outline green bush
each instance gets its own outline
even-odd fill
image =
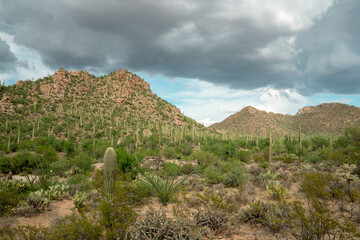
[[[66,217],[61,220],[51,228],[50,233],[47,237],[47,239],[59,240],[63,240],[67,239],[71,240],[86,239],[93,240],[102,239],[103,233],[102,235],[103,230],[102,226],[87,217],[81,215],[79,216],[72,215]]]
[[[0,170],[5,173],[7,173],[11,171],[13,174],[17,174],[23,172],[32,172],[36,167],[38,159],[38,156],[27,151],[23,151],[16,153],[16,155],[12,157],[1,157],[0,160]]]
[[[334,148],[336,149],[340,148],[344,149],[346,148],[348,144],[348,139],[344,136],[340,136],[342,137],[338,137],[335,141],[333,145]]]
[[[28,189],[29,191],[29,186],[25,183],[21,181],[7,181],[3,179],[0,179],[0,216],[2,216],[7,213],[20,202],[20,200],[24,199],[27,194]]]
[[[313,164],[319,163],[322,162],[322,158],[317,154],[312,154],[308,157],[307,161]]]
[[[223,176],[219,170],[213,166],[209,166],[205,169],[204,174],[205,182],[209,184],[217,184],[222,182],[223,180]]]
[[[236,151],[235,158],[236,159],[246,163],[250,161],[251,152],[249,151],[245,151],[239,150],[241,151]]]
[[[201,150],[199,150],[197,151],[192,153],[189,157],[190,160],[197,160],[199,165],[206,165],[204,166],[220,161],[219,157],[214,154],[213,153]]]
[[[181,174],[185,175],[189,175],[190,174],[195,170],[195,166],[191,165],[193,164],[188,163],[184,164],[181,168]]]
[[[84,174],[89,171],[91,170],[92,165],[94,161],[89,155],[84,152],[81,152],[72,159],[73,165],[77,167],[78,167],[80,173]]]
[[[162,152],[165,157],[169,159],[180,159],[181,155],[181,154],[176,148],[172,147],[166,147]]]
[[[42,159],[46,161],[51,162],[58,160],[57,154],[53,146],[49,145],[41,145],[36,148],[36,153],[42,154]]]
[[[116,165],[118,170],[122,172],[120,173],[129,173],[134,177],[136,177],[137,172],[135,168],[137,164],[137,162],[134,156],[129,154],[126,150],[125,148],[120,148],[115,150],[116,154]]]
[[[329,190],[329,184],[332,180],[333,179],[331,175],[329,174],[318,172],[314,172],[312,173],[307,173],[303,175],[303,179],[300,186],[299,190],[304,193],[310,199],[320,198],[323,199],[328,199],[332,196]]]
[[[61,176],[73,166],[73,161],[67,158],[62,158],[57,161],[50,163],[49,167],[52,171],[54,175],[59,175]]]
[[[112,194],[111,198],[104,198],[100,204],[99,209],[100,213],[100,217],[99,221],[101,226],[105,229],[105,239],[126,239],[125,237],[128,232],[128,228],[136,221],[137,215],[135,211],[133,210],[133,206],[137,205],[143,200],[142,196],[137,195],[133,185],[127,182],[116,182],[115,189],[114,193]]]
[[[163,174],[166,176],[179,176],[181,174],[182,168],[180,165],[170,162],[164,162],[162,166],[163,170]]]
[[[241,186],[244,184],[246,177],[246,171],[241,166],[241,162],[233,161],[231,162],[225,162],[221,163],[220,168],[222,175],[223,173],[222,182],[227,186]]]
[[[313,150],[319,149],[317,148],[328,147],[330,144],[329,139],[322,137],[316,136],[318,137],[314,137],[311,139],[311,143]]]

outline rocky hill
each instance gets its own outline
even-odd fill
[[[276,114],[271,112],[261,111],[251,107],[246,107],[219,123],[212,125],[211,128],[229,131],[247,135],[267,136],[269,128],[271,124],[272,133],[279,136],[295,134],[301,126],[302,133],[307,134],[336,135],[343,134],[346,127],[356,124],[360,124],[360,108],[344,104],[336,103],[325,103],[315,106],[310,106],[302,108],[294,116],[290,115]]]
[[[59,138],[72,139],[76,141],[82,139],[107,139],[113,141],[119,141],[132,134],[141,136],[150,135],[154,132],[169,131],[176,129],[199,129],[203,127],[191,119],[181,114],[179,109],[154,94],[150,89],[149,84],[135,74],[123,69],[97,78],[85,71],[68,71],[64,69],[60,69],[52,75],[33,81],[19,81],[14,85],[0,87],[0,105],[1,143],[10,142],[19,142],[25,139],[31,139],[41,136],[52,136]]]

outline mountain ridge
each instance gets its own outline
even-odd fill
[[[53,136],[60,139],[71,139],[75,141],[86,139],[93,141],[102,139],[117,143],[125,141],[132,143],[142,137],[151,136],[152,133],[162,134],[164,132],[177,134],[181,131],[190,131],[191,129],[206,130],[203,126],[192,119],[183,115],[177,107],[162,99],[152,92],[148,83],[135,74],[124,69],[116,71],[104,76],[96,77],[85,71],[69,71],[61,68],[52,75],[33,81],[19,81],[13,85],[8,86],[0,85],[0,123],[3,127],[0,131],[1,140],[0,145],[6,145],[8,140],[10,143],[19,142],[23,139],[33,139],[39,136]]]
[[[301,131],[305,134],[338,135],[344,134],[345,128],[354,124],[360,124],[360,108],[350,105],[335,102],[333,103],[324,103],[314,106],[307,106],[302,108],[294,115],[276,113],[259,110],[251,106],[247,106],[238,112],[230,116],[221,122],[211,125],[210,128],[212,128],[223,131],[229,131],[241,134],[251,135],[266,136],[269,134],[269,126],[271,126],[271,130],[273,134],[278,136],[294,134],[298,132],[300,125]]]

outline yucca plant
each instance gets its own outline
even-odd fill
[[[145,182],[148,186],[154,193],[159,199],[161,203],[165,205],[169,202],[180,186],[190,175],[188,175],[177,181],[175,181],[176,177],[177,176],[169,177],[165,177],[165,179],[161,178],[160,176],[143,169],[141,169],[140,172],[144,178]]]

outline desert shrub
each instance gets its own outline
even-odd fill
[[[28,190],[28,185],[25,183],[21,181],[12,181],[14,180],[7,181],[3,179],[0,179],[0,216],[1,216],[11,211],[12,208],[14,207],[25,197]]]
[[[103,230],[102,226],[98,224],[93,220],[81,215],[79,216],[72,215],[66,217],[62,219],[50,229],[51,233],[47,237],[54,240],[63,240],[67,239],[71,240],[84,239],[94,240],[98,239],[102,239],[103,235]]]
[[[266,218],[266,214],[269,208],[269,205],[261,202],[260,201],[256,201],[256,202],[251,203],[249,208],[243,210],[240,217],[240,220],[244,222],[248,222],[254,224],[258,223],[262,223],[264,222]]]
[[[319,198],[323,199],[327,199],[332,196],[331,195],[328,186],[329,183],[332,179],[331,175],[319,172],[314,172],[310,173],[306,173],[303,175],[303,179],[300,186],[299,190],[304,193],[310,199]]]
[[[267,169],[269,167],[269,163],[267,162],[260,162],[259,167],[264,168],[262,169]]]
[[[67,179],[67,184],[69,187],[69,195],[73,195],[77,192],[75,191],[83,191],[85,192],[92,188],[91,182],[89,180],[85,175],[79,174],[75,174]]]
[[[3,156],[5,157],[0,157],[0,172],[7,173],[8,173],[12,171],[11,168],[12,170],[11,163],[11,158],[9,157],[7,157]]]
[[[215,234],[219,234],[227,229],[230,222],[233,218],[235,212],[237,208],[237,203],[232,201],[231,201],[217,191],[212,191],[209,189],[203,194],[197,194],[198,199],[199,203],[195,205],[196,207],[196,212],[194,216],[195,221],[198,226],[205,226],[209,228],[215,232]]]
[[[34,141],[30,140],[24,140],[22,141],[21,142],[19,148],[20,149],[24,149],[29,151],[33,151],[35,147],[35,145]]]
[[[326,239],[351,239],[355,231],[354,226],[350,222],[345,219],[336,219],[334,216],[334,212],[330,210],[329,206],[325,203],[314,199],[311,203],[309,211],[306,211],[303,207],[300,202],[296,202],[291,205],[291,211],[288,217],[288,224],[287,228],[293,236],[297,239],[317,239],[321,240]]]
[[[322,137],[316,136],[318,137],[314,137],[311,139],[311,143],[313,150],[319,149],[317,148],[328,147],[330,144],[329,139]]]
[[[359,126],[355,125],[352,127],[347,128],[345,132],[345,136],[349,144],[350,144],[358,148],[360,147],[360,130]]]
[[[57,161],[50,163],[49,167],[52,171],[54,175],[60,175],[60,176],[65,174],[65,172],[69,170],[73,165],[72,161],[70,159],[66,158],[62,158]]]
[[[215,189],[215,190],[209,188],[209,189],[206,190],[204,194],[197,194],[196,196],[198,197],[199,203],[197,206],[199,211],[201,210],[201,206],[205,208],[211,209],[215,209],[220,210],[227,213],[227,214],[231,214],[235,212],[239,204],[231,199],[226,198],[225,194],[224,193],[220,193],[219,189]]]
[[[222,175],[223,173],[222,182],[227,186],[242,186],[245,181],[246,177],[246,173],[245,169],[241,167],[241,162],[231,161],[233,162],[227,162],[221,163],[220,167],[221,169]]]
[[[0,236],[2,236],[2,239],[6,240],[21,239],[47,240],[50,239],[49,236],[49,231],[47,228],[41,227],[34,227],[27,225],[29,226],[19,226],[15,228],[0,228]]]
[[[166,176],[177,176],[181,174],[182,167],[180,165],[170,162],[164,162],[162,166],[163,170],[163,174]]]
[[[157,239],[161,240],[170,239],[191,239],[198,240],[202,239],[203,231],[188,219],[184,218],[171,218],[167,216],[165,211],[158,212],[156,211],[148,211],[144,217],[144,218],[137,222],[135,224],[131,232],[131,239],[142,239],[146,240]]]
[[[333,146],[335,149],[341,148],[344,149],[347,147],[348,143],[348,139],[344,136],[341,136],[339,137],[334,141]]]
[[[193,164],[187,163],[183,165],[182,164],[181,170],[181,174],[186,175],[188,175],[192,173],[193,171],[194,173],[195,167],[196,166],[191,165]]]
[[[99,221],[101,226],[105,228],[105,239],[126,239],[127,232],[129,227],[136,221],[137,215],[133,208],[135,206],[142,202],[143,200],[142,196],[137,195],[137,193],[134,189],[134,187],[131,183],[127,182],[116,182],[115,186],[115,190],[111,197],[112,198],[104,198],[99,205],[100,217]]]
[[[81,152],[72,159],[73,165],[77,167],[78,168],[80,173],[84,174],[89,171],[91,170],[92,164],[94,161],[89,155],[84,152]]]
[[[268,156],[263,152],[256,152],[258,153],[254,153],[252,156],[252,157],[255,162],[262,163],[266,163],[268,160]]]
[[[209,184],[217,184],[222,182],[223,178],[223,176],[219,170],[214,166],[209,166],[204,170],[204,174],[205,182]]]
[[[104,154],[104,153],[106,150],[111,144],[108,142],[100,141],[96,141],[96,142],[93,152],[94,156],[96,159],[103,158]],[[95,136],[95,138],[96,138],[98,139],[99,138]]]
[[[235,159],[239,160],[243,162],[249,162],[250,160],[251,152],[249,151],[238,150],[240,151],[236,151],[235,155]]]
[[[236,150],[236,147],[234,143],[232,142],[227,142],[221,147],[219,152],[218,153],[218,154],[221,158],[225,160],[234,158]]]
[[[312,154],[308,157],[307,161],[313,164],[319,163],[323,160],[322,159],[318,154]]]
[[[0,170],[5,173],[7,173],[11,171],[13,174],[17,174],[23,172],[29,172],[35,169],[38,157],[38,156],[27,151],[23,151],[16,153],[16,155],[12,157],[4,157],[0,158]]]
[[[49,145],[41,145],[36,148],[36,153],[42,154],[42,158],[44,161],[51,162],[56,161],[58,159],[57,154],[53,146]]]
[[[67,155],[67,156],[71,156],[75,151],[75,143],[71,141],[64,141],[63,146],[64,149]]]
[[[191,142],[186,141],[182,143],[180,149],[180,151],[183,156],[189,156],[193,151],[193,146]]]
[[[218,234],[224,231],[228,228],[228,223],[231,216],[227,213],[221,210],[217,209],[206,208],[205,210],[201,210],[196,213],[194,217],[195,221],[198,226],[203,227],[205,226],[209,228],[215,232],[215,234]]]
[[[345,150],[341,149],[338,149],[334,150],[331,154],[330,159],[336,164],[342,164],[347,163],[349,162],[349,158]]]
[[[134,177],[135,177],[137,173],[135,169],[137,163],[135,157],[131,155],[127,152],[125,148],[120,148],[115,150],[116,152],[116,165],[118,170],[122,173],[129,173]]]
[[[209,165],[209,164],[218,162],[220,160],[219,157],[214,154],[213,153],[201,150],[199,150],[197,151],[192,153],[189,157],[190,160],[197,160],[198,164],[201,165]]]
[[[181,155],[181,153],[174,147],[165,147],[167,148],[163,149],[162,153],[166,158],[171,159],[180,159]]]
[[[296,240],[304,240],[317,239],[321,240],[330,239],[351,239],[351,237],[355,231],[354,227],[346,218],[340,219],[335,218],[334,212],[330,210],[327,204],[322,201],[310,201],[309,210],[305,210],[300,202],[288,203],[284,202],[276,204],[257,202],[251,203],[249,208],[242,211],[241,217],[240,219],[245,222],[249,222],[255,224],[260,224],[266,227],[273,232],[278,232],[281,230],[287,230]]]
[[[287,227],[288,221],[289,221],[288,216],[290,213],[290,209],[287,203],[283,202],[275,204],[269,203],[263,203],[259,201],[250,203],[250,207],[242,211],[240,216],[240,220],[244,222],[248,222],[252,224],[260,224],[267,228],[273,232],[278,232],[282,230]]]

